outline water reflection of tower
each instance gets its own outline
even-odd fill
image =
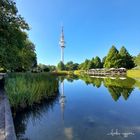
[[[61,84],[61,91],[60,102],[61,110],[62,118],[64,121],[64,111],[65,107],[66,97],[64,94],[64,80]]]

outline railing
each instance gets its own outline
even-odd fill
[[[110,69],[91,69],[86,72],[87,74],[92,75],[99,75],[103,76],[110,75],[125,75],[126,73],[126,69],[124,68],[118,68],[114,69],[116,68],[112,68]]]

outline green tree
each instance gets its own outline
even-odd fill
[[[48,65],[48,67],[51,72],[56,71],[56,66],[52,65]]]
[[[102,65],[101,60],[97,55],[94,60],[95,69],[96,68],[102,68]]]
[[[135,61],[136,66],[140,66],[140,52],[137,57],[136,57],[134,61]]]
[[[106,57],[107,56],[103,57],[102,62],[102,67],[104,67],[105,62],[106,58]]]
[[[19,62],[17,62],[17,66],[16,70],[19,71],[25,71],[30,70],[35,67],[37,66],[36,57],[35,49],[35,45],[31,42],[28,40],[26,40],[23,48],[19,51],[18,56],[19,58]]]
[[[66,70],[72,71],[73,70],[77,70],[79,65],[78,63],[74,63],[71,61],[67,62],[67,64],[65,66]]]
[[[70,70],[73,70],[73,64],[75,64],[71,61],[67,62],[66,66],[65,64],[66,70],[72,71]]]
[[[84,62],[82,63],[78,66],[78,69],[83,70],[84,70]]]
[[[43,64],[39,64],[38,67],[39,68],[41,72],[49,72],[50,70],[48,66]]]
[[[73,66],[73,70],[78,70],[79,64],[78,63],[74,63]]]
[[[63,62],[61,61],[60,61],[57,66],[58,70],[63,71],[61,70],[65,70],[65,66]]]
[[[119,55],[120,53],[121,58],[121,62],[120,66],[125,68],[130,69],[134,67],[134,63],[133,58],[129,53],[125,47],[123,46],[120,50]]]
[[[111,67],[115,68],[119,68],[120,67],[121,59],[118,51],[115,46],[112,46],[111,49],[110,49],[108,54],[105,60],[104,67],[107,68],[113,68]]]
[[[95,68],[94,62],[92,60],[88,62],[87,69],[91,69]]]
[[[88,70],[89,69],[88,65],[89,67],[90,60],[86,59],[83,66],[83,70]]]
[[[24,50],[24,52],[27,51],[23,48],[27,48],[28,54],[31,55],[33,53],[29,54],[29,50],[27,47],[27,43],[28,37],[26,33],[25,34],[25,30],[29,30],[29,26],[28,25],[20,14],[18,14],[18,11],[16,7],[16,3],[12,0],[1,0],[0,3],[0,67],[1,67],[7,70],[14,71],[20,68],[24,64],[21,64],[22,62],[23,56],[20,52]],[[35,52],[33,50],[33,52],[35,56]],[[36,61],[37,60],[32,60],[34,61]],[[28,61],[30,61],[29,58]],[[27,53],[22,53],[25,54]],[[30,58],[32,59],[32,57]],[[25,56],[24,57],[25,59]]]

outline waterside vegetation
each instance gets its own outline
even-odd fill
[[[59,87],[58,78],[54,75],[52,75],[44,73],[36,74],[21,73],[19,74],[9,74],[9,75],[5,80],[5,90],[10,102],[11,106],[17,109],[20,108],[24,108],[28,106],[32,106],[35,103],[40,103],[42,100],[50,98],[53,98],[58,95],[58,85]]]
[[[36,74],[30,73],[11,73],[13,74],[9,74],[9,76],[5,78],[5,90],[8,97],[11,105],[13,109],[18,110],[24,108],[35,105],[33,104],[38,104],[42,102],[43,100],[56,98],[56,96],[59,96],[59,82],[63,82],[64,79],[67,79],[67,81],[72,82],[75,80],[81,79],[82,80],[88,85],[90,84],[98,88],[103,84],[108,90],[114,100],[117,101],[121,95],[123,96],[126,101],[127,99],[135,87],[136,87],[140,88],[140,81],[136,79],[125,77],[103,77],[105,78],[99,77],[91,77],[88,75],[83,74],[79,75],[75,75],[71,74],[67,75],[63,74],[58,75],[57,73],[40,73]]]
[[[92,69],[109,68],[107,69],[112,68],[120,68],[122,67],[128,69],[134,68],[134,67],[139,65],[138,61],[139,59],[139,57],[133,57],[123,45],[120,50],[119,52],[116,47],[113,45],[110,49],[107,55],[101,60],[101,58],[97,56],[94,59],[94,57],[91,59],[87,59],[83,62],[81,64],[75,63],[71,61],[70,61],[65,64],[62,64],[64,63],[60,61],[57,66],[58,70],[65,70],[69,71],[74,70],[87,70]]]
[[[136,87],[140,88],[140,82],[136,79],[131,78],[127,77],[107,77],[102,78],[91,77],[87,75],[83,75],[85,76],[80,76],[80,79],[84,80],[87,85],[92,85],[93,87],[100,88],[102,84],[107,88],[112,97],[114,101],[116,101],[122,96],[126,101],[134,89]]]

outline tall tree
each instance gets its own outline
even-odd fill
[[[19,53],[19,62],[17,64],[17,68],[16,70],[20,71],[25,70],[23,71],[31,70],[31,68],[36,67],[37,63],[36,60],[35,45],[31,42],[28,40],[26,40],[24,45],[26,45],[19,51],[18,55]]]
[[[121,58],[121,62],[120,66],[125,68],[130,69],[134,67],[134,63],[133,58],[129,53],[125,47],[123,46],[120,50],[119,55],[120,53]]]
[[[60,61],[57,66],[58,70],[63,71],[61,70],[65,70],[65,66],[63,62],[61,61]]]
[[[74,63],[73,66],[73,70],[78,70],[79,64],[78,63]]]
[[[25,47],[26,49],[26,43],[25,43],[28,39],[28,37],[24,30],[29,30],[29,26],[28,25],[25,21],[22,16],[18,14],[18,9],[17,11],[16,3],[12,0],[1,0],[0,3],[0,67],[12,71],[16,69],[17,69],[19,62],[21,62],[21,55],[19,55],[19,52]]]
[[[89,67],[90,60],[86,59],[84,63],[83,68],[84,70],[88,70],[89,69],[88,65]]]
[[[91,69],[95,68],[94,62],[92,60],[88,62],[87,69]]]
[[[119,68],[120,66],[121,61],[120,63],[121,59],[119,53],[115,46],[112,46],[110,49],[105,61],[104,66],[106,68]]]
[[[103,57],[102,62],[102,67],[104,67],[105,62],[106,58],[106,57],[107,56]]]
[[[97,55],[94,60],[95,69],[96,68],[101,68],[102,66],[101,60]]]
[[[71,61],[70,61],[68,62],[67,62],[65,66],[67,71],[68,69],[69,71],[73,70],[73,64],[75,64]]]
[[[135,57],[135,62],[136,66],[140,66],[140,52],[136,58]]]
[[[84,70],[84,62],[80,64],[79,63],[78,69],[83,70]]]

